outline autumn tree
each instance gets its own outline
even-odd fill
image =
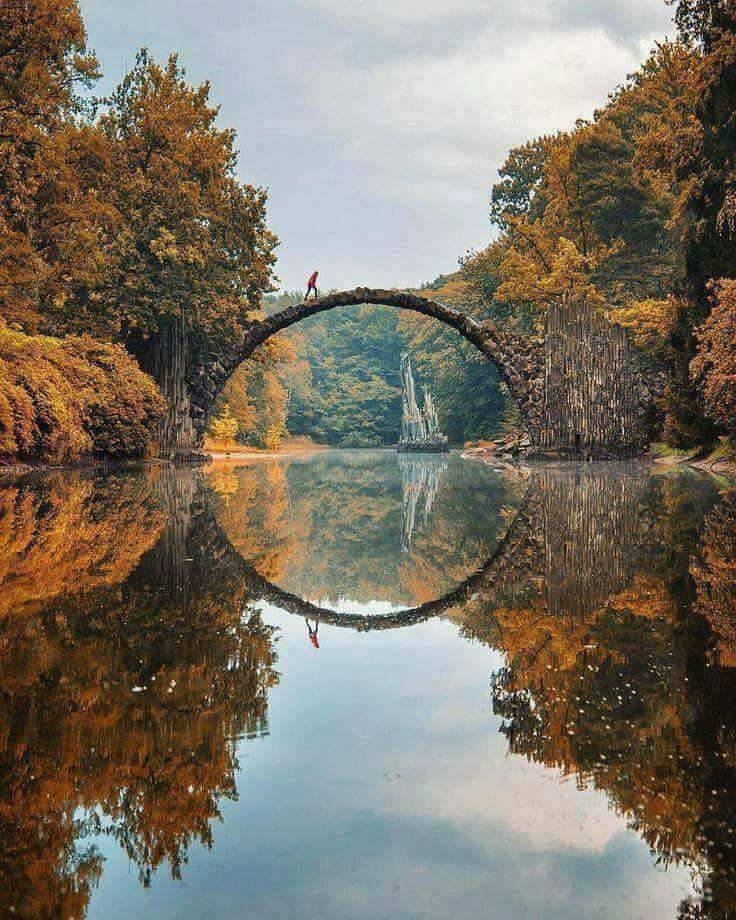
[[[736,280],[721,280],[712,287],[712,309],[704,323],[696,330],[697,354],[691,365],[693,377],[700,389],[702,401],[709,419],[728,435],[736,437]]]
[[[192,87],[174,55],[161,67],[145,50],[140,52],[132,69],[110,97],[99,122],[111,152],[109,197],[122,218],[111,256],[115,266],[110,285],[96,292],[102,309],[114,318],[119,334],[144,367],[163,385],[172,408],[162,432],[164,443],[174,436],[179,414],[187,410],[181,403],[183,380],[195,349],[206,347],[212,354],[238,340],[263,291],[269,289],[276,239],[265,226],[266,192],[238,181],[234,131],[217,127],[218,110],[209,101],[209,84]]]
[[[654,139],[669,157],[671,167],[680,185],[677,215],[680,219],[686,268],[685,295],[679,300],[668,342],[672,355],[672,386],[668,398],[668,436],[673,443],[683,446],[712,441],[718,431],[712,412],[704,412],[704,395],[700,388],[704,378],[695,379],[692,374],[699,338],[697,330],[707,321],[711,307],[710,286],[721,279],[736,277],[733,235],[736,228],[736,205],[734,167],[735,140],[732,119],[736,96],[736,7],[732,0],[669,0],[676,8],[676,21],[684,41],[693,51],[697,64],[691,86],[694,96],[686,118],[682,118],[676,132]]]
[[[111,192],[126,222],[115,252],[119,262],[119,287],[106,295],[125,333],[156,334],[164,323],[185,317],[190,326],[212,334],[226,335],[239,327],[270,282],[275,238],[265,228],[265,191],[241,184],[236,177],[237,157],[234,131],[216,126],[218,109],[209,102],[210,84],[190,87],[175,54],[162,67],[144,50],[139,53],[134,66],[107,101],[107,109],[101,118],[102,129],[113,145],[115,179]]]
[[[76,0],[0,0],[0,317],[32,330],[37,327],[45,310],[56,311],[76,284],[101,277],[106,229],[113,218],[108,206],[96,193],[95,186],[104,159],[96,129],[78,123],[87,108],[78,90],[91,87],[99,74],[97,59],[87,51],[85,30]]]
[[[274,336],[261,346],[251,358],[243,362],[231,376],[215,406],[207,432],[217,440],[223,440],[217,432],[222,432],[222,420],[230,418],[237,424],[233,435],[240,443],[275,451],[289,433],[287,425],[291,391],[291,369],[297,357],[290,340],[283,336]]]
[[[229,406],[226,405],[221,413],[210,421],[209,431],[216,442],[221,443],[227,443],[233,441],[238,432],[238,420],[234,417],[230,411]]]
[[[694,39],[687,42],[665,42],[656,46],[649,58],[611,96],[590,122],[579,122],[574,130],[540,138],[511,151],[492,193],[491,218],[501,235],[484,251],[465,259],[460,271],[480,305],[479,313],[503,325],[525,323],[531,314],[539,328],[549,305],[567,300],[584,301],[632,329],[637,342],[669,380],[663,407],[664,434],[674,443],[712,437],[713,426],[704,413],[688,368],[695,353],[695,330],[705,316],[690,315],[686,291],[690,257],[683,243],[693,223],[688,203],[693,181],[687,170],[699,148],[702,131],[695,116],[702,94],[702,54]]]
[[[519,308],[528,307],[542,315],[549,304],[565,299],[584,300],[600,310],[627,306],[639,300],[667,297],[682,269],[677,232],[670,226],[676,201],[675,178],[646,167],[638,148],[655,128],[674,119],[675,104],[688,104],[686,91],[692,67],[692,54],[679,45],[660,45],[636,73],[616,92],[590,123],[580,121],[575,129],[512,150],[492,194],[492,219],[504,234],[496,245],[503,251],[498,261],[499,284],[494,296]]]

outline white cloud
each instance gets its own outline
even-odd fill
[[[488,3],[483,0],[453,0],[453,4],[448,4],[446,0],[354,0],[350,3],[343,0],[311,0],[311,6],[328,14],[347,21],[360,23],[371,27],[375,30],[382,30],[398,23],[405,24],[413,24],[436,21],[438,19],[457,19],[468,14],[489,14]]]
[[[371,70],[361,69],[334,55],[323,62],[307,88],[323,129],[338,139],[341,155],[357,165],[380,194],[433,201],[449,199],[463,205],[472,196],[484,195],[509,147],[537,135],[571,127],[577,118],[591,115],[595,107],[605,101],[608,92],[636,66],[640,58],[598,29],[547,35],[536,32],[519,37],[513,44],[499,44],[490,30],[444,55],[419,51]]]
[[[212,0],[204,26],[199,0],[127,0],[83,0],[92,45],[100,52],[109,79],[117,79],[139,45],[148,45],[159,57],[176,48],[194,80],[212,77],[213,99],[222,105],[222,122],[238,129],[243,179],[270,187],[270,219],[281,240],[278,271],[287,286],[299,286],[318,260],[332,286],[351,286],[356,283],[413,284],[452,268],[459,253],[488,241],[488,190],[509,147],[542,133],[570,127],[578,116],[588,116],[644,58],[653,40],[673,31],[665,0],[342,0],[261,0],[245,4],[230,0]]]
[[[613,4],[608,0],[587,0],[586,4],[575,0],[453,0],[452,4],[443,0],[309,0],[309,6],[325,16],[385,38],[396,34],[401,29],[421,29],[442,27],[460,33],[468,22],[475,22],[479,29],[489,29],[497,32],[576,31],[582,28],[600,28],[624,41],[637,40],[645,34],[661,32],[671,15],[662,0],[620,0]],[[437,44],[453,36],[434,36]],[[401,37],[409,44],[413,37],[405,32]]]

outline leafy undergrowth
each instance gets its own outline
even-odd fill
[[[266,456],[273,454],[289,454],[329,449],[329,446],[318,444],[307,436],[294,436],[287,439],[279,444],[275,450],[269,450],[240,443],[232,439],[218,439],[207,436],[204,446],[205,450],[215,453],[250,454],[262,454]]]
[[[696,447],[697,448],[681,449],[673,447],[663,442],[650,443],[650,450],[653,456],[658,459],[664,459],[683,462],[693,459],[702,453],[702,448]]]
[[[63,463],[92,458],[127,459],[145,456],[149,451],[156,424],[164,405],[155,382],[140,370],[134,360],[119,346],[97,341],[87,336],[59,339],[46,336],[29,336],[0,324],[0,464],[27,463]]]

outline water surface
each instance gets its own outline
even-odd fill
[[[736,492],[714,477],[654,470],[639,464],[595,464],[498,471],[459,458],[355,451],[193,469],[34,476],[0,486],[0,914],[24,917],[174,918],[185,917],[335,918],[728,917],[736,911]]]

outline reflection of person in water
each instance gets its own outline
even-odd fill
[[[308,619],[305,618],[305,622],[307,626],[308,633],[310,641],[315,648],[315,649],[319,649],[318,632],[319,620],[315,620],[315,624],[313,630],[310,625]]]

